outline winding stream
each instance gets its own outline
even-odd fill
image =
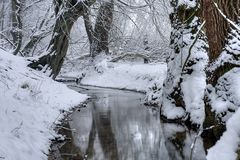
[[[71,128],[71,130],[65,129],[62,133],[70,140],[59,147],[58,156],[56,159],[73,160],[80,160],[84,159],[95,160],[183,160],[187,160],[191,159],[196,160],[205,160],[206,155],[202,138],[198,136],[195,132],[187,129],[184,126],[171,123],[163,123],[160,121],[159,112],[146,107],[142,103],[145,94],[135,92],[89,87],[81,87],[72,85],[71,88],[82,93],[86,93],[92,97],[85,107],[75,111],[70,116],[71,120],[66,123],[66,128]]]

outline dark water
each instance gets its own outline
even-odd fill
[[[70,117],[72,119],[66,125],[66,127],[70,127],[73,131],[66,130],[63,132],[70,140],[60,147],[57,159],[72,159],[79,160],[83,159],[96,160],[180,160],[184,159],[200,160],[204,160],[206,155],[205,152],[202,138],[198,136],[196,132],[188,130],[183,126],[171,123],[161,123],[159,116],[159,112],[146,107],[142,105],[142,102],[144,95],[140,93],[125,91],[106,89],[98,89],[88,87],[88,90],[72,86],[73,89],[82,93],[86,93],[93,97],[86,107],[74,112]]]

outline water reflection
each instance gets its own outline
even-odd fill
[[[80,159],[103,160],[183,160],[187,159],[200,160],[205,160],[205,152],[203,146],[202,138],[197,136],[197,133],[188,130],[184,127],[176,124],[160,123],[159,113],[141,105],[141,99],[143,99],[144,95],[138,93],[123,91],[90,89],[92,90],[80,90],[95,97],[92,101],[88,103],[87,107],[73,113],[72,116],[72,121],[69,122],[70,128],[75,129],[72,133],[73,142],[73,146],[78,148],[77,153],[73,153],[70,146],[63,151],[66,152],[70,152],[72,157],[62,156],[63,159]],[[72,156],[75,154],[81,154],[81,156],[76,157]],[[75,90],[79,90],[78,88],[74,88]]]

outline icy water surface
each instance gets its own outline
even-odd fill
[[[206,158],[203,142],[201,137],[196,138],[197,133],[188,130],[183,126],[171,123],[160,123],[159,112],[148,108],[141,104],[145,95],[143,94],[135,92],[106,89],[99,89],[91,87],[87,87],[86,89],[76,86],[72,86],[71,88],[82,93],[86,93],[92,96],[92,100],[88,103],[86,107],[74,112],[70,117],[71,121],[66,124],[66,128],[70,127],[72,131],[65,129],[64,134],[70,139],[64,145],[60,147],[57,159],[72,160],[80,160],[84,159],[95,160],[180,160],[184,159],[203,160]]]

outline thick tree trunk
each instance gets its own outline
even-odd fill
[[[171,35],[171,47],[173,48],[174,52],[169,58],[167,76],[162,89],[161,115],[165,118],[171,120],[184,121],[189,125],[193,124],[198,126],[201,125],[204,120],[204,102],[203,100],[204,96],[205,78],[205,74],[204,69],[208,62],[207,53],[207,47],[206,38],[202,31],[204,24],[205,23],[201,23],[200,18],[196,15],[199,11],[199,6],[197,2],[196,5],[190,5],[186,2],[179,3],[178,0],[173,0],[172,3],[174,10],[170,17],[173,29]],[[198,81],[196,82],[200,82],[201,86],[197,87],[200,84],[194,84],[193,78]],[[192,87],[191,91],[188,89]],[[198,89],[197,91],[194,89]]]
[[[100,5],[99,11],[97,16],[95,26],[93,30],[93,28],[90,21],[89,14],[88,10],[86,9],[84,16],[85,26],[88,37],[90,44],[90,52],[92,57],[96,56],[97,54],[101,52],[105,52],[107,55],[109,52],[109,32],[111,28],[113,19],[114,2],[115,1],[112,0],[108,1],[102,2],[101,7]]]
[[[240,0],[222,0],[218,1],[210,0],[201,0],[201,11],[199,16],[201,17],[202,21],[206,21],[205,29],[206,35],[208,39],[209,49],[209,58],[210,62],[209,66],[211,67],[217,61],[220,56],[224,51],[228,52],[227,54],[235,56],[231,51],[227,51],[226,46],[232,44],[228,44],[229,38],[233,39],[229,37],[230,32],[233,28],[227,19],[229,19],[237,24],[239,14]],[[213,126],[215,127],[205,131],[202,136],[204,137],[206,136],[211,137],[216,140],[211,143],[204,141],[205,148],[208,148],[214,145],[215,143],[220,137],[225,129],[225,125],[220,122],[216,114],[212,111],[212,107],[210,103],[211,99],[207,94],[205,97],[205,115],[206,113],[204,124],[203,122],[203,127],[206,128]],[[216,66],[214,70],[207,71],[207,83],[214,88],[214,90],[207,89],[207,93],[210,92],[215,92],[215,87],[217,86],[219,80],[223,75],[231,70],[235,67],[239,67],[240,66],[227,61],[220,65],[221,66]],[[238,61],[238,58],[232,58]],[[226,17],[222,16],[223,13]],[[235,35],[231,35],[234,37]]]
[[[213,0],[201,0],[201,10],[200,15],[201,19],[206,21],[205,32],[206,30],[206,35],[208,39],[209,47],[209,58],[210,62],[214,63],[216,60],[225,49],[227,42],[228,37],[232,26],[231,26],[227,20],[220,12],[221,12],[229,19],[237,24],[238,18],[240,11],[239,9],[240,5],[240,0],[223,0],[216,2]],[[218,80],[221,76],[235,67],[239,67],[240,66],[229,63],[225,63],[223,66],[219,67],[215,70],[210,72],[207,72],[208,76],[207,80],[209,84],[216,85]]]
[[[90,46],[90,53],[91,51],[94,33],[92,23],[90,19],[90,9],[88,8],[84,8],[84,12],[83,17],[84,21],[85,29],[87,33],[88,38]]]
[[[240,35],[239,31],[233,30],[237,27],[228,22],[231,21],[237,24],[239,14],[240,0],[223,0],[215,2],[214,0],[195,0],[197,6],[189,5],[188,1],[180,4],[178,0],[172,0],[172,4],[174,8],[174,12],[170,16],[172,24],[174,29],[171,36],[171,44],[175,52],[170,58],[167,78],[164,84],[163,91],[163,98],[165,98],[164,102],[168,101],[174,108],[181,106],[186,113],[187,114],[182,116],[188,116],[189,109],[186,102],[189,98],[184,97],[188,93],[184,93],[183,84],[189,77],[193,78],[196,73],[203,76],[201,77],[206,77],[207,86],[205,88],[208,93],[210,84],[213,88],[218,84],[219,77],[220,78],[235,67],[240,67],[239,62],[240,52],[235,46]],[[207,107],[211,107],[208,102],[208,95],[204,95],[198,102],[205,100],[206,115],[205,126],[215,125],[216,121],[212,121],[211,125],[207,119],[213,116],[215,119],[215,114],[206,113],[212,110]],[[221,59],[221,55],[225,53],[227,57],[232,56],[229,60]],[[209,61],[204,60],[205,53],[208,53]],[[163,106],[163,114],[168,118],[167,113],[164,112],[167,109]],[[205,65],[197,66],[200,62]],[[203,45],[204,43],[208,43],[208,47]],[[228,42],[235,38],[234,42]],[[202,52],[202,56],[197,53]],[[201,90],[202,91],[204,89],[204,85]],[[196,101],[196,99],[192,99],[192,101]],[[201,23],[198,22],[200,18]],[[205,33],[206,38],[203,37]],[[185,117],[184,120],[189,119]]]
[[[221,15],[217,8],[214,4],[215,0],[200,0],[201,6],[201,10],[200,15],[201,19],[206,21],[205,29],[207,37],[208,37],[209,49],[209,58],[210,62],[212,62],[217,59],[223,50],[224,47],[226,42],[226,39],[230,30],[230,26],[226,19]],[[216,3],[221,11],[231,20],[235,22],[238,20],[239,13],[240,1],[238,0],[221,0],[216,2]]]
[[[92,0],[84,1],[86,2],[71,0],[73,1],[63,2],[67,4],[60,6],[56,6],[56,8],[58,8],[56,12],[57,14],[57,18],[53,32],[52,38],[50,42],[49,46],[47,50],[47,54],[39,58],[38,60],[33,62],[29,64],[29,67],[36,69],[42,70],[45,72],[49,71],[49,74],[54,80],[59,73],[65,58],[69,44],[69,38],[72,27],[74,23],[79,17],[83,15],[83,10],[85,6],[89,6],[93,4],[96,0]],[[58,12],[60,7],[64,7],[63,6],[68,8],[63,8],[63,10],[60,14],[59,16]]]

